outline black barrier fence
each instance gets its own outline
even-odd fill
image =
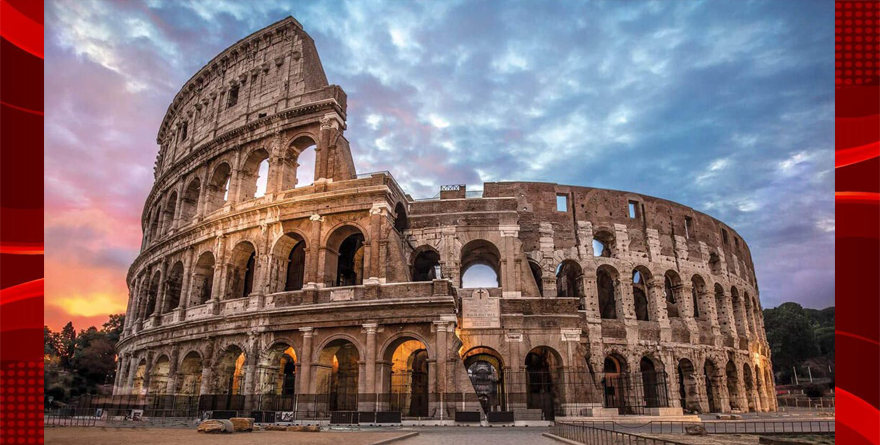
[[[708,421],[700,422],[666,421],[655,421],[632,423],[625,423],[610,421],[595,422],[585,421],[564,422],[571,425],[578,425],[618,432],[649,434],[685,434],[688,428],[702,426],[708,434],[812,434],[835,433],[835,420],[792,420],[732,421]]]
[[[551,429],[551,433],[557,436],[573,441],[589,445],[616,445],[620,444],[627,445],[631,444],[646,445],[686,445],[686,443],[648,437],[631,433],[622,432],[590,426],[582,424],[560,423],[556,423]]]

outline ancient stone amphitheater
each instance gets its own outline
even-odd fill
[[[127,277],[130,294],[114,394],[196,399],[200,410],[273,413],[286,419],[329,418],[333,412],[391,413],[406,418],[511,420],[637,414],[644,415],[775,410],[774,385],[751,254],[744,240],[726,224],[681,204],[633,193],[548,183],[516,182],[485,183],[482,191],[467,191],[464,185],[443,186],[433,199],[412,199],[388,172],[357,174],[346,136],[346,93],[327,81],[314,42],[295,19],[287,18],[240,40],[205,65],[176,94],[159,129],[155,182],[143,209],[143,246]],[[471,268],[491,283],[469,285]],[[298,168],[305,159],[314,159],[314,169]]]

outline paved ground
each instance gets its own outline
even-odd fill
[[[369,431],[304,433],[269,431],[263,431],[248,433],[224,434],[199,434],[194,429],[150,428],[54,427],[45,429],[44,443],[54,445],[117,445],[121,444],[132,445],[140,444],[161,445],[177,445],[183,443],[189,445],[277,445],[304,444],[327,445],[365,445],[406,434],[409,431]]]
[[[418,436],[412,437],[399,442],[400,445],[431,445],[468,444],[491,445],[560,445],[560,443],[541,435],[545,432],[549,432],[550,428],[525,427],[509,428],[449,427],[419,427],[410,429],[420,432]],[[404,431],[410,431],[407,427]]]

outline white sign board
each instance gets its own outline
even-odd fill
[[[470,298],[462,298],[462,329],[501,328],[500,317],[500,299],[490,297],[489,292],[485,289],[477,289]]]

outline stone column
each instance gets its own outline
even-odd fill
[[[368,252],[368,258],[365,258],[364,270],[370,281],[378,282],[378,277],[385,275],[380,272],[380,268],[384,265],[380,264],[380,247],[383,236],[383,221],[386,217],[387,207],[384,203],[380,204],[374,204],[370,212],[370,244]]]
[[[129,394],[133,394],[133,381],[136,373],[139,360],[134,354],[129,355],[130,362],[129,365],[129,370],[125,386],[126,390],[124,392]]]
[[[435,345],[437,357],[437,370],[436,393],[442,393],[447,392],[447,333],[449,322],[445,320],[433,321],[436,330],[435,337],[436,343]]]
[[[302,333],[303,337],[302,356],[300,359],[301,365],[301,376],[299,376],[299,383],[298,394],[311,394],[311,378],[312,356],[312,340],[314,333],[313,327],[304,327],[299,329]]]
[[[154,311],[151,315],[158,319],[161,314],[164,307],[167,285],[167,275],[168,263],[164,259],[159,266],[161,273],[160,275],[161,279],[155,306]],[[158,321],[155,321],[153,327],[158,326]]]
[[[666,305],[665,290],[665,282],[660,278],[655,277],[653,281],[650,285],[646,286],[649,290],[649,305],[653,305],[653,319],[658,322],[660,329],[660,342],[668,342],[672,340],[671,326]]]
[[[179,357],[179,346],[175,344],[172,348],[170,359],[169,373],[168,377],[167,386],[165,392],[167,394],[176,394],[177,390],[178,374],[177,376]]]
[[[153,353],[149,350],[146,355],[146,364],[144,377],[143,379],[142,392],[149,394],[150,390],[152,368],[153,362]]]
[[[366,381],[365,392],[370,395],[377,393],[376,386],[376,362],[378,358],[376,355],[376,335],[378,324],[376,323],[368,323],[362,325],[366,333],[366,342],[367,348],[365,361],[366,363]]]
[[[310,218],[310,239],[306,246],[307,248],[307,254],[305,276],[305,282],[313,287],[318,284],[323,284],[324,280],[322,276],[320,276],[323,271],[323,264],[319,264],[320,258],[320,252],[322,249],[321,242],[322,244],[321,235],[323,218],[317,214],[313,214]]]
[[[200,186],[198,200],[196,207],[196,221],[200,221],[204,216],[207,205],[206,200],[207,200],[209,185],[211,171],[206,167],[200,178]]]

